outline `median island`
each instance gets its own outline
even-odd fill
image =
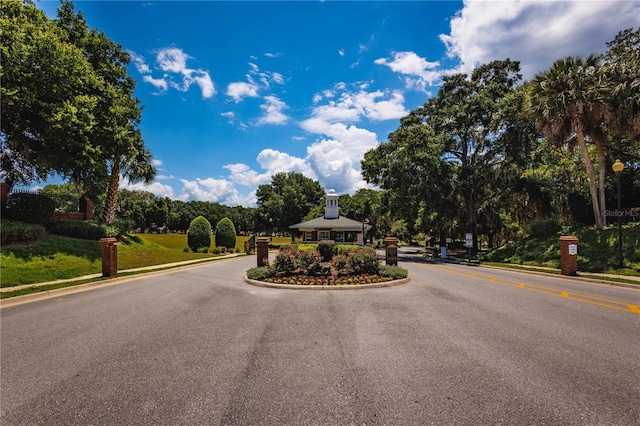
[[[390,285],[407,281],[408,273],[406,269],[396,266],[382,265],[378,259],[376,250],[371,247],[346,244],[337,244],[330,240],[325,240],[315,244],[297,244],[282,246],[278,251],[272,263],[265,259],[258,260],[264,265],[247,270],[246,275],[247,281],[253,284],[269,286],[304,286],[325,288],[330,287],[377,287]]]

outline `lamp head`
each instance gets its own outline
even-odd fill
[[[624,164],[618,159],[617,159],[612,166],[613,171],[616,173],[621,173],[624,168]]]

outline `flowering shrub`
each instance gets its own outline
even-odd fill
[[[322,257],[319,250],[313,250],[307,247],[302,250],[292,244],[281,247],[275,258],[273,264],[265,268],[259,268],[252,270],[251,275],[268,282],[280,284],[309,285],[356,285],[389,281],[404,274],[406,278],[406,271],[401,268],[397,270],[386,269],[379,265],[376,252],[374,248],[352,246],[349,250],[343,249],[343,254],[336,254],[330,262],[322,262]],[[333,246],[333,241],[324,246]]]
[[[311,275],[315,275],[319,274],[322,268],[321,264],[322,260],[319,251],[315,250],[305,250],[298,252],[298,258],[297,260],[300,271],[302,274]]]
[[[349,253],[347,256],[347,272],[349,275],[368,274],[376,274],[378,271],[378,260],[376,251],[370,247],[363,247]]]
[[[298,259],[300,252],[296,247],[291,245],[287,245],[280,248],[275,258],[274,263],[274,268],[276,275],[291,275],[299,269],[299,263]]]

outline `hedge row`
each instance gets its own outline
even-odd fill
[[[121,233],[118,224],[109,225],[98,221],[83,221],[61,220],[53,223],[51,227],[50,232],[54,234],[75,238],[91,240],[96,240],[108,237],[116,237]]]
[[[40,239],[45,236],[45,229],[42,225],[34,224],[30,224],[23,222],[4,219],[1,222],[0,237],[1,235],[0,241],[2,245],[6,245],[18,243],[24,243]]]

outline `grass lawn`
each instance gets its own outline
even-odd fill
[[[0,251],[0,287],[8,287],[66,279],[100,273],[102,269],[100,246],[97,241],[83,240],[52,235],[48,235],[42,240],[28,244],[19,244],[3,246]],[[183,251],[187,246],[187,234],[134,234],[118,245],[118,269],[123,270],[189,260],[215,258],[223,256],[210,253],[196,253]],[[235,248],[243,252],[243,244],[249,237],[238,236]],[[273,238],[272,244],[290,244],[290,238]]]
[[[579,238],[578,247],[578,272],[601,272],[632,276],[640,276],[640,223],[630,223],[623,226],[623,237],[624,269],[617,268],[617,227],[613,225],[600,230],[592,228],[582,228],[573,230],[566,235],[574,235]],[[560,254],[559,235],[543,238],[527,238],[515,243],[511,243],[482,255],[482,262],[496,262],[510,264],[549,267],[554,268],[560,268]]]

